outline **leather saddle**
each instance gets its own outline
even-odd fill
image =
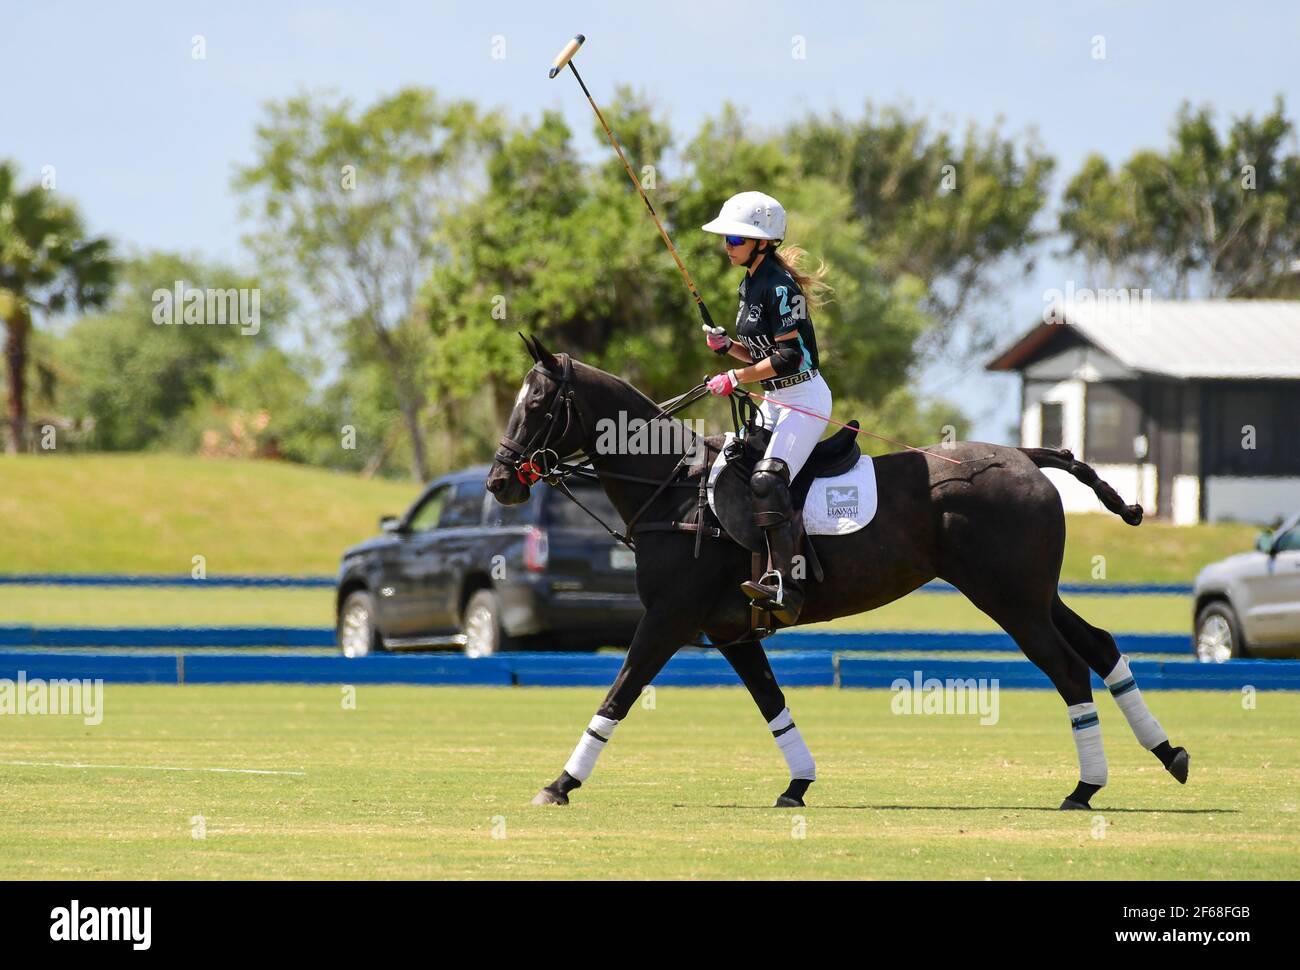
[[[766,538],[762,529],[754,523],[750,493],[750,479],[755,464],[762,458],[771,434],[767,429],[757,428],[745,438],[734,441],[729,447],[726,464],[716,480],[714,494],[715,512],[721,527],[734,541],[752,552],[767,554]],[[838,476],[852,470],[861,457],[857,431],[860,423],[855,420],[829,438],[819,442],[791,485],[791,497],[796,516],[800,515],[808,494],[815,479]]]

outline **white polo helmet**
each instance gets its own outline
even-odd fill
[[[704,231],[721,235],[733,235],[756,239],[777,240],[784,239],[786,231],[786,214],[782,205],[773,197],[757,191],[747,191],[731,196],[723,205],[718,217],[701,227]]]

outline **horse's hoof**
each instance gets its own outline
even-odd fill
[[[1091,806],[1084,802],[1080,802],[1068,797],[1063,800],[1058,810],[1091,810]]]
[[[544,788],[536,795],[532,801],[533,805],[541,806],[548,805],[569,805],[569,800],[567,795],[549,788]]]
[[[1186,784],[1189,771],[1190,756],[1185,748],[1178,748],[1174,757],[1166,768],[1180,784]]]
[[[803,797],[812,783],[813,779],[792,779],[787,788],[776,800],[773,807],[778,808],[789,808],[806,807]]]

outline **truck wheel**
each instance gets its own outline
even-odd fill
[[[341,652],[345,657],[354,658],[365,656],[371,653],[383,650],[383,644],[377,627],[373,596],[365,590],[355,590],[347,596],[340,610],[336,634],[336,639]]]
[[[465,655],[471,657],[490,656],[502,650],[510,649],[514,644],[514,639],[506,635],[501,627],[499,600],[492,590],[483,589],[475,592],[467,602],[462,619],[462,632],[466,638],[463,648]]]
[[[1234,658],[1243,658],[1248,656],[1235,612],[1227,602],[1215,601],[1206,605],[1200,612],[1196,621],[1194,645],[1198,660],[1205,662],[1221,662]]]

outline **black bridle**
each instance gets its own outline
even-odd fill
[[[658,486],[627,523],[627,535],[614,530],[575,496],[567,485],[567,479],[573,475],[598,481],[594,458],[579,447],[562,460],[551,443],[564,439],[576,417],[584,443],[587,437],[587,427],[573,395],[572,378],[572,361],[568,353],[555,355],[562,369],[558,375],[537,360],[530,372],[541,373],[557,384],[542,424],[522,443],[503,434],[493,460],[513,470],[520,483],[530,487],[540,480],[558,489],[571,501],[603,527],[610,535],[630,548],[636,549],[630,537],[636,523],[651,504],[666,488],[673,486],[697,487],[692,482],[676,481],[690,456],[685,454],[668,476],[661,480],[606,471],[600,473],[609,477]],[[707,384],[700,384],[686,392],[658,405],[659,411],[654,418],[668,417],[697,401],[708,393]],[[557,423],[561,410],[564,415],[563,431],[556,433]]]
[[[530,486],[540,479],[554,485],[552,479],[559,475],[564,464],[557,453],[550,445],[553,438],[560,440],[569,430],[576,414],[585,441],[586,427],[573,399],[572,380],[572,362],[569,354],[559,354],[557,358],[561,365],[561,371],[558,375],[544,367],[541,361],[537,361],[530,372],[539,372],[558,385],[542,424],[524,444],[502,435],[494,460],[512,468],[521,484]],[[562,407],[565,415],[564,431],[555,436],[556,423]],[[580,452],[574,452],[570,459]]]

